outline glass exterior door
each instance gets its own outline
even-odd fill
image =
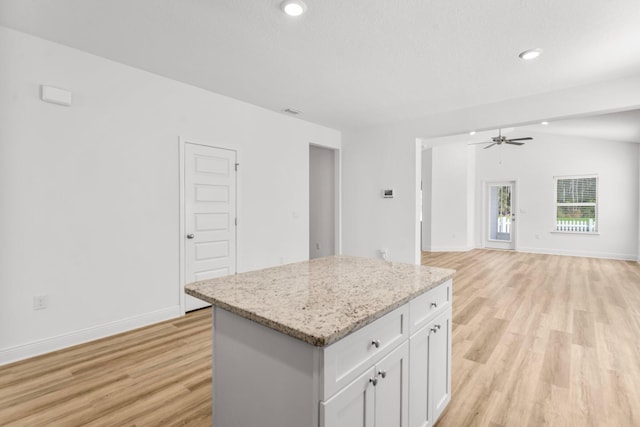
[[[487,229],[486,247],[501,249],[515,249],[515,243],[514,237],[515,231],[514,194],[515,182],[503,182],[499,183],[487,183],[488,226]]]

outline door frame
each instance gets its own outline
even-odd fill
[[[516,220],[512,220],[512,242],[513,248],[505,248],[505,250],[512,250],[516,251],[518,248],[518,223],[519,211],[518,207],[519,201],[519,196],[518,191],[519,185],[517,179],[495,179],[490,180],[482,180],[482,187],[482,247],[489,249],[501,249],[499,248],[491,248],[487,246],[490,231],[489,226],[489,216],[488,212],[489,208],[488,196],[489,196],[488,190],[490,185],[503,184],[513,184],[512,193],[513,197],[512,202],[512,214],[515,214]]]
[[[342,197],[341,173],[342,169],[342,154],[341,149],[336,147],[310,142],[309,141],[307,158],[310,158],[310,151],[312,146],[332,151],[334,163],[334,186],[333,190],[334,200],[334,255],[342,255],[342,231],[342,217],[341,213],[342,209],[341,203]]]
[[[185,152],[186,144],[190,144],[231,151],[235,152],[236,156],[236,163],[240,164],[239,153],[237,149],[224,146],[217,143],[179,136],[179,203],[178,207],[179,215],[179,232],[178,236],[179,246],[179,274],[178,287],[180,311],[181,315],[185,315],[186,306],[185,299],[186,271],[185,267],[186,253],[185,241],[184,237],[186,233],[185,198],[185,183],[186,179],[185,174]],[[235,217],[238,218],[240,210],[240,204],[238,198],[238,190],[240,179],[240,174],[236,173],[235,194]],[[235,227],[235,264],[234,268],[237,275],[238,257],[238,224]]]

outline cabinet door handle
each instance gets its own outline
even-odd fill
[[[434,327],[429,330],[434,333],[435,333],[439,330],[435,327]]]
[[[377,348],[381,347],[380,346],[380,341],[378,340],[372,340],[371,344]]]
[[[376,386],[378,382],[378,379],[376,378],[370,378],[369,382],[373,384],[373,386]]]
[[[435,326],[437,329],[441,329],[441,325],[440,324],[436,324]]]
[[[378,373],[383,379],[386,378],[386,374],[387,375],[386,371],[378,371]]]
[[[437,308],[437,304],[438,306],[437,302],[433,301],[435,302],[431,302],[431,307],[433,308]]]

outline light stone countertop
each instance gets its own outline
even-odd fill
[[[333,256],[187,284],[186,293],[236,314],[313,345],[323,347],[334,342],[453,277],[454,270],[364,258],[344,256]]]

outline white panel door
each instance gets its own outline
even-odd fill
[[[229,150],[188,143],[185,143],[184,192],[185,238],[185,283],[208,279],[237,273],[236,272],[236,151]],[[186,294],[185,299],[185,312],[210,305]]]
[[[430,341],[431,325],[427,325],[421,329],[410,338],[410,370],[411,380],[409,381],[410,391],[410,427],[431,427],[433,424],[432,408],[430,402],[431,397],[429,394],[429,373]]]
[[[408,412],[409,384],[408,367],[409,345],[406,341],[383,359],[376,366],[376,371],[378,380],[375,393],[375,427],[408,427]]]
[[[451,356],[450,352],[451,346],[450,340],[452,331],[451,318],[451,310],[447,311],[434,320],[430,328],[434,328],[435,332],[430,336],[429,373],[429,378],[432,403],[432,416],[434,421],[438,419],[443,410],[445,409],[451,398]]]
[[[374,385],[369,381],[375,377],[375,370],[372,368],[366,372],[325,402],[321,402],[321,426],[328,427],[374,427]]]

